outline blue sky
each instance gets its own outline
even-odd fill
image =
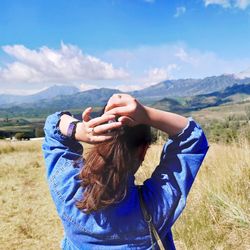
[[[146,87],[166,79],[191,78],[199,78],[213,75],[228,74],[234,74],[238,77],[250,76],[250,0],[192,0],[188,1],[152,0],[52,0],[31,0],[27,1],[9,0],[0,0],[0,92],[25,94],[35,92],[55,84],[75,85],[83,90],[96,87],[113,87],[126,90]]]

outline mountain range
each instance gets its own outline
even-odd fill
[[[249,99],[250,93],[250,78],[238,79],[233,75],[223,75],[219,76],[207,77],[203,79],[192,79],[170,80],[165,81],[141,90],[130,92],[129,93],[137,98],[145,104],[168,110],[183,112],[190,111],[207,107],[219,105],[230,102],[237,102],[245,99]],[[14,96],[0,95],[0,105],[1,103],[0,114],[1,117],[9,115],[14,116],[25,114],[31,116],[39,114],[48,114],[59,110],[76,109],[82,109],[89,106],[100,107],[105,105],[110,96],[120,91],[116,89],[110,89],[106,88],[94,89],[80,92],[76,87],[68,86],[55,86],[36,94],[27,96]]]
[[[212,92],[212,93],[185,97],[181,98],[164,98],[154,103],[152,106],[164,110],[170,110],[173,112],[182,113],[186,113],[210,107],[218,106],[226,104],[249,102],[250,104],[250,84],[236,84],[226,88],[224,90]]]
[[[167,80],[157,84],[144,89],[138,91],[134,91],[132,94],[137,97],[140,97],[150,99],[161,99],[167,97],[176,97],[191,96],[210,93],[212,92],[219,91],[236,84],[250,84],[250,78],[240,79],[237,78],[233,75],[223,75],[217,76],[207,77],[203,79],[189,79],[171,80]]]
[[[73,86],[62,86],[56,85],[51,87],[32,95],[17,95],[1,94],[0,97],[0,104],[2,107],[8,105],[9,107],[11,106],[18,105],[24,103],[32,103],[40,101],[40,100],[51,99],[58,96],[67,95],[71,95],[76,93],[79,92],[79,89]]]
[[[190,79],[168,80],[164,81],[141,90],[134,91],[128,93],[138,98],[150,101],[154,101],[162,99],[166,97],[176,97],[191,96],[203,94],[207,94],[212,92],[219,91],[236,84],[250,84],[250,78],[240,79],[237,78],[233,75],[223,75],[217,76],[207,77],[203,79]],[[56,85],[54,86],[35,94],[23,96],[17,95],[8,95],[4,94],[0,95],[0,103],[1,107],[9,107],[24,104],[34,103],[42,101],[46,103],[52,101],[53,103],[65,98],[65,96],[70,96],[71,102],[76,102],[76,99],[81,99],[81,101],[87,104],[90,103],[101,100],[108,98],[106,94],[120,91],[116,89],[110,89],[110,91],[101,89],[89,90],[81,92],[79,89],[73,86],[60,86]]]

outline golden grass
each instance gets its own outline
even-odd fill
[[[246,115],[246,111],[249,107],[250,106],[250,102],[246,100],[246,102],[239,103],[227,104],[222,105],[213,107],[205,108],[201,110],[192,112],[191,116],[203,124],[210,120],[216,120],[223,121],[230,116],[237,114],[237,116],[244,116]]]
[[[188,199],[187,206],[184,212],[173,228],[177,249],[222,249],[226,250],[231,249],[250,249],[250,210],[249,206],[250,154],[250,146],[244,141],[239,144],[225,145],[212,144]],[[41,149],[41,142],[6,142],[0,141],[0,181],[1,185],[0,196],[0,249],[60,249],[60,241],[63,235],[63,231],[50,196],[45,178],[45,172]],[[149,176],[158,162],[162,145],[153,145],[146,157],[143,166],[137,174],[137,182],[140,183]]]
[[[45,178],[44,164],[41,151],[41,142],[0,142],[0,152],[6,152],[1,154],[0,163],[0,181],[1,185],[0,196],[0,204],[1,208],[0,213],[0,249],[30,249],[59,249],[59,243],[62,237],[63,232],[50,196]]]
[[[181,218],[176,224],[174,230],[176,238],[185,246],[184,249],[250,249],[250,220],[249,197],[250,163],[250,147],[245,141],[240,144],[222,145],[212,144],[188,200],[187,207]]]
[[[33,152],[40,153],[41,151],[41,142],[39,143],[24,141],[10,141],[0,140],[0,155],[3,154],[15,152],[28,152],[32,153]]]

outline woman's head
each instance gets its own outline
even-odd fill
[[[82,186],[85,188],[83,200],[77,202],[77,207],[85,212],[92,212],[106,207],[121,200],[125,197],[127,189],[127,184],[129,175],[134,175],[144,158],[147,149],[152,140],[150,128],[149,126],[141,124],[133,127],[126,126],[111,132],[113,135],[112,139],[109,141],[94,145],[88,153],[85,159],[85,165],[80,174],[80,178],[82,179]]]

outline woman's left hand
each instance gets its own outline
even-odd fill
[[[113,137],[112,133],[108,133],[112,130],[120,128],[122,126],[122,122],[118,121],[118,122],[113,119],[115,119],[115,115],[109,115],[105,114],[99,117],[94,118],[92,119],[90,118],[90,114],[92,110],[92,108],[86,108],[82,114],[82,117],[83,121],[77,124],[75,136],[76,140],[92,144],[94,144],[102,142],[107,141],[113,138]],[[108,124],[109,121],[113,121],[109,123]]]

